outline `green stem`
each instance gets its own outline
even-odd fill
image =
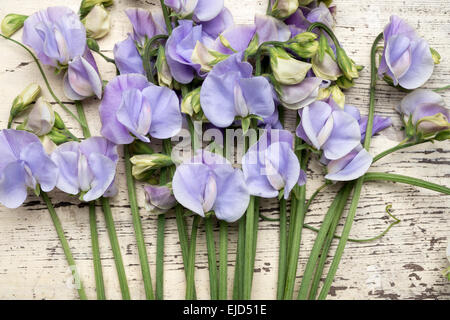
[[[332,262],[327,276],[325,282],[319,295],[319,299],[325,299],[328,293],[336,273],[351,229],[358,205],[362,187],[364,180],[364,176],[357,179],[351,204],[349,211],[336,252]],[[364,144],[364,149],[369,150],[372,135],[375,101],[375,96],[377,76],[376,58],[377,44],[383,37],[383,33],[380,33],[376,38],[372,46],[371,53],[371,71],[370,94],[369,112],[368,117],[367,129]]]
[[[313,194],[308,201],[306,205],[305,212],[307,212],[312,202],[317,196],[318,194],[330,185],[332,184],[328,182],[326,182],[318,188]]]
[[[311,32],[313,29],[318,28],[319,28],[325,31],[331,38],[336,47],[340,47],[340,45],[338,40],[334,33],[329,27],[322,23],[318,22],[314,22],[308,27],[307,32]]]
[[[446,86],[434,89],[433,90],[434,92],[438,92],[443,91],[449,89],[450,89],[450,85],[448,85]]]
[[[106,299],[102,267],[100,256],[99,244],[96,217],[95,202],[89,202],[89,214],[90,226],[92,249],[93,256],[94,272],[96,285],[97,299],[100,300],[104,300]]]
[[[244,268],[245,246],[245,235],[246,219],[245,215],[238,221],[238,236],[236,254],[236,259],[234,275],[233,290],[233,300],[242,300],[244,279],[243,277],[244,273]]]
[[[252,261],[251,268],[251,277],[252,281],[251,286],[253,282],[253,280],[254,268],[256,256],[257,240],[258,233],[259,217],[259,198],[255,196],[254,211],[254,219],[253,234],[254,232],[253,239],[253,248],[251,254],[252,254],[251,263]]]
[[[407,176],[396,174],[376,172],[370,172],[365,174],[362,178],[365,181],[389,181],[402,183],[416,186],[424,188],[445,194],[450,196],[450,188],[444,186],[429,182],[419,179]]]
[[[87,300],[87,298],[81,279],[79,279],[79,273],[68,243],[63,230],[61,223],[53,206],[50,199],[46,193],[41,191],[41,196],[45,203],[47,207],[53,223],[59,239],[65,255],[67,261],[76,280],[78,279],[77,288],[80,300]]]
[[[217,300],[218,296],[218,287],[217,268],[216,253],[214,235],[213,229],[212,220],[211,216],[204,218],[205,226],[206,242],[207,246],[208,262],[210,289],[210,296],[211,300]]]
[[[251,300],[251,294],[252,278],[253,274],[252,269],[252,257],[254,236],[253,227],[254,227],[255,211],[255,196],[250,197],[249,205],[246,212],[245,235],[245,254],[243,264],[244,264],[243,271],[243,293],[242,300]]]
[[[187,266],[186,295],[186,300],[195,300],[195,266],[196,246],[198,227],[201,218],[199,215],[195,215],[193,219],[192,229],[191,234],[191,238],[189,250],[189,254]]]
[[[101,200],[105,221],[109,236],[111,246],[114,258],[119,281],[121,291],[123,300],[130,300],[130,295],[124,266],[121,253],[114,222],[108,198],[102,197]]]
[[[228,260],[227,262],[228,254],[228,224],[226,221],[220,220],[219,225],[219,269],[218,300],[227,300],[227,292],[228,294],[227,285],[227,266]]]
[[[147,78],[149,82],[154,83],[155,83],[155,80],[153,76],[153,72],[151,62],[151,56],[152,52],[151,48],[154,43],[159,40],[163,39],[167,39],[168,35],[161,34],[153,37],[147,41],[144,48],[143,59],[143,65],[146,72]]]
[[[347,199],[350,193],[352,188],[352,184],[348,183],[343,187],[334,200],[330,206],[328,211],[322,223],[311,251],[303,276],[301,284],[298,295],[298,299],[305,300],[308,296],[310,282],[314,272],[321,249],[322,248],[331,225],[336,215],[340,215],[340,213],[343,209]]]
[[[75,114],[57,98],[51,87],[43,69],[39,61],[32,51],[30,50],[24,45],[18,41],[15,40],[0,34],[0,36],[6,39],[15,43],[23,48],[30,54],[37,65],[46,85],[50,93],[56,102],[74,119],[83,127],[85,127],[85,126]]]
[[[156,300],[163,300],[164,294],[163,296],[164,276],[164,245],[165,215],[163,214],[158,215],[157,222],[157,243],[156,266],[156,283],[155,296]]]
[[[126,178],[129,200],[132,216],[133,223],[137,244],[138,251],[143,279],[145,292],[147,300],[153,300],[154,298],[150,271],[147,252],[144,238],[141,219],[138,206],[135,186],[134,179],[132,173],[132,166],[130,160],[130,151],[129,146],[125,145],[124,148],[124,155]]]
[[[382,152],[374,157],[372,163],[373,163],[390,154],[396,151],[413,146],[421,144],[428,142],[432,142],[434,140],[430,139],[426,139],[428,140],[422,140],[409,143],[401,143],[396,146],[393,147]]]
[[[277,292],[277,300],[281,300],[283,298],[285,285],[286,276],[287,254],[287,226],[286,205],[286,201],[283,197],[280,201],[280,224],[279,257],[278,269]]]
[[[167,30],[169,35],[172,33],[172,26],[169,15],[168,9],[164,3],[164,0],[160,0],[160,2],[164,18]]]

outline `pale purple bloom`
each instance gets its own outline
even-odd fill
[[[348,113],[354,117],[358,122],[360,127],[361,137],[361,141],[364,141],[366,133],[368,121],[368,116],[361,116],[358,108],[348,105],[344,105],[344,111]],[[374,115],[372,131],[372,136],[381,131],[387,128],[392,125],[392,120],[388,117],[383,117],[376,115]]]
[[[70,99],[75,100],[82,100],[88,97],[95,96],[100,99],[102,94],[102,83],[96,63],[90,50],[87,46],[83,56],[76,57],[71,61],[69,63],[68,69],[64,77],[64,85],[63,87],[65,95]]]
[[[99,109],[102,125],[101,134],[109,140],[117,144],[128,144],[134,141],[135,138],[145,142],[149,142],[148,134],[153,137],[159,139],[166,139],[174,136],[181,130],[182,118],[177,95],[171,89],[154,85],[148,82],[145,76],[137,74],[127,74],[118,76],[111,80],[105,88],[102,102]]]
[[[0,203],[9,208],[17,208],[24,202],[27,196],[27,187],[39,191],[38,186],[43,192],[48,192],[54,189],[58,175],[58,169],[56,165],[45,152],[41,142],[38,137],[31,133],[24,131],[18,131],[11,129],[0,130],[0,148],[1,152],[0,163]]]
[[[327,165],[328,174],[324,177],[329,180],[338,181],[350,181],[358,178],[365,174],[371,165],[373,158],[360,144],[347,154],[341,158],[334,160],[329,161]]]
[[[201,23],[202,25],[202,30],[213,38],[217,38],[223,31],[233,26],[234,25],[234,21],[233,17],[231,13],[227,8],[223,8],[219,15],[217,16],[213,19],[212,20]]]
[[[326,158],[332,160],[339,159],[348,153],[360,144],[361,138],[360,126],[357,120],[351,115],[346,112],[330,101],[330,104],[322,101],[316,101],[299,111],[301,121],[296,131],[297,136],[303,139],[305,142],[319,150],[323,150]]]
[[[236,24],[238,25],[233,25],[221,33],[221,37],[227,41],[232,49],[225,47],[222,42],[220,38],[216,39],[212,47],[213,49],[222,53],[230,55],[234,53],[233,49],[237,52],[242,52],[246,50],[254,36],[255,36],[256,28],[254,25],[244,24],[246,25]]]
[[[264,120],[260,121],[262,120],[258,120],[258,125],[259,127],[275,129],[283,129],[283,127],[280,121],[279,116],[278,108],[275,108],[273,114],[270,116],[262,119]]]
[[[291,35],[291,32],[288,26],[283,22],[271,16],[256,14],[255,19],[256,33],[258,34],[258,38],[259,44],[268,41],[279,41],[283,42],[288,41]]]
[[[234,169],[226,159],[219,155],[200,150],[193,159],[185,162],[177,167],[172,183],[174,196],[181,205],[203,217],[208,212],[213,211],[218,219],[233,222],[242,217],[246,210],[250,199],[249,192],[245,183],[242,171],[238,169]]]
[[[220,14],[223,8],[224,2],[223,0],[164,0],[164,4],[172,9],[183,18],[193,15],[193,19],[198,22],[205,21],[209,21],[213,19]]]
[[[399,85],[406,89],[416,89],[425,83],[430,77],[434,68],[434,61],[427,41],[417,35],[414,29],[403,20],[393,14],[390,19],[390,23],[384,28],[384,50],[378,71],[379,75],[388,75],[393,81],[394,85]]]
[[[199,41],[207,47],[209,47],[213,44],[213,40],[207,33],[203,32],[201,24],[194,26],[192,20],[180,20],[178,27],[174,29],[166,44],[166,59],[171,73],[174,79],[181,83],[185,84],[192,81],[196,72],[200,76],[204,76],[200,69],[202,65],[192,62],[192,54],[197,43]]]
[[[120,74],[138,73],[139,74],[145,75],[145,72],[142,58],[137,49],[135,43],[130,35],[126,39],[120,42],[116,43],[113,50],[115,62]]]
[[[60,65],[65,65],[75,58],[83,55],[86,45],[86,31],[77,14],[67,7],[49,7],[33,14],[24,21],[23,43],[33,48],[42,63],[56,67]]]
[[[219,63],[210,71],[203,84],[200,93],[200,98],[202,109],[208,120],[218,127],[227,127],[232,124],[236,116],[244,118],[250,115],[255,115],[265,118],[271,116],[275,108],[270,84],[267,79],[261,76],[252,77],[252,66],[247,62],[242,62],[242,54],[234,54],[225,60]]]
[[[418,127],[416,129],[424,133],[433,133],[450,128],[450,112],[441,96],[434,91],[422,89],[417,89],[404,97],[396,110],[403,116],[404,123],[407,125],[410,117],[413,125]]]
[[[278,89],[280,103],[285,107],[289,109],[297,110],[309,105],[315,101],[317,97],[319,92],[319,88],[322,83],[322,79],[315,77],[308,77],[298,84],[292,85],[280,85]]]
[[[162,214],[166,212],[172,208],[176,205],[176,200],[170,187],[164,186],[147,185],[144,187],[145,195],[145,206],[148,211],[153,214]]]
[[[284,198],[287,199],[293,187],[298,183],[305,184],[305,174],[301,172],[299,161],[293,150],[293,136],[289,131],[283,130],[269,129],[259,138],[258,142],[251,146],[242,159],[242,166],[246,183],[251,194],[257,196],[268,198],[278,197],[280,190],[284,189]]]
[[[138,8],[131,8],[124,10],[129,19],[133,27],[133,33],[130,37],[140,45],[144,47],[146,39],[150,39],[156,35],[163,34],[167,34],[167,31],[163,15],[161,11],[153,11],[151,12],[147,10]]]
[[[117,146],[102,137],[92,137],[80,142],[67,142],[61,145],[52,153],[51,158],[58,166],[59,174],[56,186],[60,190],[69,194],[75,195],[80,194],[83,201],[91,201],[99,198],[102,196],[113,196],[117,192],[114,183],[117,162],[118,160]]]
[[[334,7],[327,7],[324,3],[320,3],[317,7],[313,8],[305,7],[301,7],[289,17],[284,21],[290,28],[293,36],[306,31],[310,24],[316,22],[320,22],[324,24],[330,28],[333,28],[334,24],[334,19],[333,15]]]

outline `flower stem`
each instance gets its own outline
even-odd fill
[[[130,300],[130,295],[124,266],[116,232],[115,225],[112,214],[108,198],[102,197],[101,201],[106,224],[114,257],[117,272],[121,291],[123,300]]]
[[[0,36],[6,39],[15,43],[23,48],[30,54],[37,65],[46,85],[50,93],[56,102],[74,119],[83,127],[86,125],[82,123],[82,122],[68,107],[64,105],[61,101],[55,94],[51,87],[43,69],[39,61],[32,51],[30,50],[24,45],[20,42],[13,39],[0,34]]]
[[[250,197],[249,205],[246,212],[245,233],[245,254],[243,264],[243,293],[242,300],[251,300],[252,275],[253,277],[252,266],[252,257],[254,236],[253,227],[254,227],[255,211],[255,196]]]
[[[438,92],[443,91],[449,89],[450,89],[450,85],[446,85],[446,86],[434,89],[433,90],[434,92]]]
[[[303,276],[301,284],[298,295],[297,299],[304,300],[308,298],[309,287],[314,270],[316,266],[319,255],[331,226],[332,223],[336,216],[340,216],[341,212],[342,212],[348,197],[351,191],[352,187],[352,183],[347,183],[340,191],[330,206],[326,215],[322,223],[311,251]],[[334,234],[334,231],[330,234]]]
[[[425,139],[427,140],[422,140],[409,143],[401,143],[396,146],[393,147],[382,152],[374,157],[372,163],[373,163],[390,154],[396,151],[413,146],[421,144],[428,142],[432,142],[432,139]]]
[[[277,289],[277,300],[281,300],[283,298],[284,290],[286,282],[285,283],[286,278],[287,250],[287,226],[286,205],[286,201],[283,197],[280,201],[280,236],[278,272]]]
[[[165,218],[165,214],[160,214],[157,218],[157,233],[156,256],[156,281],[155,296],[156,300],[163,300],[164,294],[164,289],[163,291],[164,285],[164,244]],[[166,168],[162,168],[160,175],[160,184],[161,186],[166,184],[168,171]]]
[[[322,23],[318,22],[314,22],[308,27],[307,32],[310,32],[317,27],[325,31],[331,38],[336,47],[340,47],[339,41],[338,40],[334,33],[329,27]]]
[[[150,271],[147,252],[142,228],[142,224],[138,206],[135,186],[134,179],[132,175],[132,166],[130,160],[130,151],[129,146],[125,145],[124,148],[125,165],[126,179],[128,191],[130,207],[131,208],[133,224],[137,243],[138,251],[143,279],[145,292],[147,300],[153,300],[154,298]]]
[[[210,282],[210,296],[211,300],[217,300],[218,296],[218,287],[217,268],[216,253],[213,228],[211,216],[205,218],[205,228],[208,259],[209,278]]]
[[[102,265],[100,257],[99,243],[98,238],[98,230],[97,226],[96,217],[95,201],[91,201],[89,204],[89,216],[92,248],[95,282],[96,282],[97,300],[106,300],[103,275],[102,269]],[[87,122],[83,106],[81,101],[75,101],[75,103],[79,119],[83,122],[82,130],[85,138],[89,138],[91,135]]]
[[[172,25],[170,20],[169,13],[168,9],[164,3],[164,0],[160,0],[162,10],[166,26],[168,34],[170,35],[172,32]]]
[[[228,260],[227,262],[228,252],[228,222],[221,220],[219,222],[219,268],[218,299],[221,300],[227,300],[227,292],[228,294],[227,285],[227,266]]]
[[[195,300],[195,266],[196,246],[198,227],[201,218],[199,215],[195,215],[193,219],[192,229],[191,234],[191,239],[189,249],[189,254],[187,266],[186,295],[186,300]]]
[[[147,41],[144,48],[143,59],[143,64],[146,74],[147,78],[151,83],[155,83],[155,79],[154,79],[152,67],[151,62],[151,57],[152,51],[151,49],[153,44],[157,41],[163,39],[167,39],[168,37],[167,35],[161,34],[153,37]]]
[[[61,223],[53,206],[50,199],[46,193],[41,191],[41,196],[45,203],[47,207],[53,223],[68,263],[74,277],[78,278],[77,288],[80,300],[87,300],[87,298],[81,279],[79,279],[79,273],[77,269],[75,261],[72,254],[68,243],[63,230]]]
[[[341,259],[351,229],[358,205],[362,187],[364,180],[364,176],[357,179],[354,189],[353,197],[349,211],[343,228],[342,235],[337,248],[327,276],[325,282],[319,295],[319,299],[325,299],[329,291]],[[375,96],[377,76],[376,58],[377,44],[383,37],[383,33],[380,33],[376,38],[372,46],[371,53],[371,71],[370,94],[370,98],[368,120],[366,134],[364,142],[364,149],[369,150],[372,135],[375,101]]]
[[[233,300],[242,300],[244,279],[243,277],[244,273],[244,268],[245,246],[245,233],[246,219],[245,215],[238,221],[238,236],[236,254],[236,259],[234,275],[233,290]]]
[[[312,202],[317,196],[318,194],[331,184],[332,183],[326,182],[318,188],[312,195],[308,201],[306,205],[305,212],[307,212]]]

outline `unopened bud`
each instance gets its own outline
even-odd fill
[[[2,34],[8,37],[12,35],[17,31],[23,27],[24,21],[29,17],[25,15],[15,14],[9,14],[4,17],[4,18],[1,23],[1,30]]]
[[[91,38],[87,38],[87,44],[89,48],[90,49],[95,52],[99,52],[100,50],[99,46],[96,40]]]
[[[181,111],[191,116],[195,113],[199,113],[201,111],[200,98],[200,91],[201,87],[199,87],[195,89],[186,94],[183,98],[181,105]]]
[[[10,115],[12,119],[24,111],[27,110],[29,105],[34,102],[39,95],[41,91],[41,90],[40,86],[34,83],[33,83],[29,85],[14,99],[10,113]]]
[[[130,160],[133,166],[132,169],[132,174],[135,178],[139,180],[145,177],[145,173],[149,171],[166,167],[173,165],[173,162],[170,156],[165,155],[163,154],[156,153],[152,154],[134,155]]]
[[[95,6],[100,4],[106,7],[112,6],[115,2],[112,0],[82,0],[81,4],[80,5],[80,11],[79,9],[80,17],[82,18],[86,17],[89,13]]]
[[[338,64],[344,75],[348,80],[351,80],[358,77],[359,76],[358,71],[355,64],[348,56],[345,51],[341,47],[337,47],[336,49],[337,59]]]
[[[154,152],[154,151],[150,146],[149,144],[139,140],[135,140],[130,146],[131,152],[136,155],[149,154],[153,154]]]
[[[280,84],[289,85],[300,83],[305,78],[307,73],[311,69],[311,64],[295,59],[288,54],[285,50],[281,48],[272,47],[269,49],[270,57],[270,62],[274,77]]]
[[[271,14],[275,17],[279,19],[283,19],[288,17],[291,15],[298,9],[299,5],[299,0],[276,0],[272,7]]]
[[[45,135],[51,131],[54,125],[55,121],[55,115],[52,107],[49,102],[48,102],[41,97],[36,101],[27,118],[26,122],[25,129],[32,132],[38,136],[42,136]]]
[[[171,88],[172,88],[172,84],[173,80],[169,67],[167,63],[164,46],[160,45],[158,51],[157,59],[155,64],[157,71],[158,82],[160,86],[165,86]]]
[[[56,112],[54,112],[55,117],[55,121],[54,126],[58,129],[64,129],[66,127],[62,119],[58,113]]]
[[[435,49],[431,48],[430,49],[434,63],[437,64],[439,64],[441,59],[441,56],[440,55]]]
[[[88,37],[95,39],[99,39],[103,37],[109,33],[111,26],[111,21],[110,16],[108,12],[104,7],[105,6],[98,4],[100,5],[95,5],[82,21],[85,26]]]
[[[47,134],[47,135],[49,139],[50,139],[57,145],[70,141],[68,137],[65,135],[59,132],[58,129],[54,128]]]

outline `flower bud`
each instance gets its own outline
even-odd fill
[[[132,170],[132,174],[136,179],[140,180],[145,178],[147,171],[154,170],[173,165],[171,157],[163,154],[154,153],[156,154],[146,154],[133,156],[130,161],[133,165]]]
[[[342,89],[348,89],[354,86],[354,81],[352,80],[347,79],[345,76],[341,76],[336,80],[336,84]]]
[[[273,16],[279,19],[283,19],[286,18],[292,14],[298,9],[299,5],[299,0],[275,0],[275,2],[272,7],[271,11]]]
[[[157,214],[157,215],[165,213],[176,205],[176,200],[174,196],[171,188],[171,184],[163,186],[159,186],[149,185],[144,187],[145,193],[145,206],[146,210],[152,214]]]
[[[49,102],[40,97],[36,102],[28,116],[26,122],[25,129],[32,132],[38,136],[42,136],[45,135],[51,131],[54,125],[55,121],[55,115],[52,107]]]
[[[90,49],[95,52],[99,52],[100,50],[99,46],[96,40],[92,38],[87,38],[87,44],[89,48]]]
[[[313,41],[304,42],[292,43],[286,46],[288,48],[294,52],[299,56],[306,59],[309,58],[313,57],[317,52],[319,47],[319,43],[318,42],[313,40]]]
[[[103,37],[109,33],[111,26],[111,21],[110,16],[108,12],[103,5],[97,4],[92,9],[82,21],[85,26],[88,37],[95,39],[99,39]]]
[[[135,140],[130,146],[130,147],[132,154],[138,155],[145,154],[153,154],[154,152],[152,148],[151,148],[149,144],[139,140]]]
[[[259,45],[259,37],[257,33],[255,33],[252,39],[248,45],[247,49],[245,51],[245,58],[252,56],[257,52]]]
[[[64,129],[66,127],[62,119],[58,113],[56,112],[54,112],[55,117],[55,121],[54,126],[55,127],[58,129]]]
[[[348,80],[352,80],[354,78],[358,78],[359,74],[355,64],[348,56],[345,51],[341,47],[337,47],[336,49],[337,59],[338,64],[344,75]]]
[[[336,81],[342,74],[342,72],[338,65],[333,58],[328,52],[325,52],[322,61],[320,61],[320,55],[316,54],[312,59],[312,68],[316,76],[326,80]]]
[[[17,31],[23,27],[24,21],[29,17],[25,15],[15,14],[9,14],[4,17],[4,18],[1,23],[1,30],[2,34],[8,37],[12,35]]]
[[[295,59],[288,54],[284,49],[280,48],[271,47],[269,50],[270,56],[270,62],[274,77],[280,84],[289,85],[300,83],[305,78],[307,73],[311,69],[311,64]]]
[[[93,8],[97,5],[101,4],[105,7],[113,6],[114,2],[113,0],[82,0],[81,5],[80,3],[80,8],[79,13],[80,11],[80,17],[82,18],[86,17]]]
[[[158,82],[160,86],[165,86],[171,88],[172,88],[172,81],[173,79],[166,59],[165,50],[164,46],[160,45],[159,48],[156,62],[155,64],[157,71]]]
[[[59,132],[58,129],[54,128],[46,135],[47,137],[57,145],[63,144],[64,143],[70,141],[68,137],[65,135]]]
[[[41,91],[41,90],[40,86],[34,83],[33,83],[29,85],[14,99],[10,113],[11,120],[19,114],[29,108],[26,108],[33,102],[34,102],[39,95]]]
[[[437,64],[441,63],[440,62],[441,57],[439,53],[434,49],[430,47],[430,49],[434,63]]]
[[[181,103],[181,111],[191,116],[195,113],[199,113],[201,111],[200,98],[200,91],[201,87],[199,87],[195,89],[186,94]]]

